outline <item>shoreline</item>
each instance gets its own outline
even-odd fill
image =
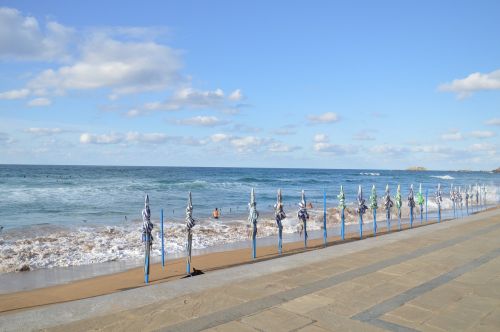
[[[17,311],[45,305],[70,301],[114,293],[129,289],[138,288],[148,286],[143,283],[143,267],[136,267],[125,271],[83,279],[63,284],[23,291],[0,294],[0,313]],[[192,257],[192,266],[198,270],[208,272],[246,264],[279,258],[276,245],[265,245],[257,248],[257,259],[251,260],[251,248],[245,248],[208,253]],[[151,264],[150,283],[152,285],[186,277],[184,257],[171,260],[167,260],[165,269],[161,268],[161,263]],[[308,248],[304,248],[303,241],[297,241],[284,243],[282,257],[324,248],[322,238],[310,238],[308,242]],[[360,240],[359,233],[350,231],[347,227],[346,232],[346,238],[343,242],[337,234],[328,236],[327,247]],[[436,219],[420,224],[420,219],[415,219],[413,229],[437,223]],[[385,222],[379,222],[377,236],[382,236],[387,233]],[[390,233],[399,232],[397,220],[392,220]],[[372,229],[365,227],[363,234],[363,238],[373,237]],[[402,231],[409,229],[409,223],[402,223]],[[452,219],[442,219],[443,223]],[[483,211],[499,208],[494,207]],[[369,226],[368,220],[365,226]]]
[[[142,256],[134,259],[120,259],[87,264],[41,268],[37,268],[27,271],[16,271],[0,273],[0,295],[14,292],[25,291],[64,284],[94,277],[122,272],[143,266],[143,260]],[[212,245],[203,248],[193,249],[193,256],[248,248],[252,247],[250,238],[245,238],[234,241]],[[327,231],[328,235],[340,234],[340,224],[336,208],[329,208],[327,218]],[[323,238],[322,222],[312,219],[308,225],[309,239]],[[270,234],[262,235],[260,230],[257,239],[259,246],[275,246],[277,241],[277,232]],[[346,220],[345,225],[346,233],[358,233],[358,221],[354,219],[350,210],[346,210]],[[283,232],[283,243],[299,242],[303,241],[298,232]],[[167,261],[172,261],[176,259],[185,259],[185,250],[174,252],[167,252],[165,256]],[[372,214],[370,210],[364,217],[364,232],[372,230]],[[386,222],[385,215],[379,211],[377,223],[379,229],[385,228]],[[453,219],[453,210],[442,210],[442,219]],[[159,253],[151,257],[151,263],[161,263],[161,254]],[[437,220],[437,213],[430,211],[428,215],[428,220]],[[409,217],[402,217],[401,224],[409,224]],[[415,214],[414,224],[420,223],[419,214]],[[316,210],[314,216],[322,218],[322,211]],[[391,224],[398,222],[392,214]],[[274,220],[269,222],[273,224],[272,230],[275,230]],[[156,247],[160,243],[156,241]],[[321,224],[320,229],[317,225]]]

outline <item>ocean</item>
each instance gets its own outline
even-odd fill
[[[386,184],[390,186],[392,196],[396,194],[396,187],[400,183],[405,207],[409,188],[412,183],[416,193],[420,184],[429,191],[428,209],[431,216],[436,207],[434,196],[437,184],[441,183],[443,192],[445,216],[451,216],[450,186],[486,185],[486,205],[496,205],[499,200],[500,175],[487,172],[373,170],[226,168],[172,167],[65,166],[0,165],[0,244],[0,273],[12,272],[25,265],[32,269],[74,266],[107,262],[139,262],[143,255],[141,240],[141,212],[144,206],[144,195],[149,194],[155,240],[152,253],[156,258],[161,255],[159,232],[160,211],[164,213],[166,253],[168,257],[184,255],[185,231],[184,221],[188,192],[192,192],[194,210],[193,215],[198,222],[194,229],[193,247],[201,251],[247,244],[247,208],[251,189],[255,188],[257,205],[260,215],[258,237],[267,238],[274,236],[277,232],[273,216],[273,206],[276,200],[276,190],[281,189],[288,218],[284,222],[284,232],[290,240],[296,238],[298,223],[296,216],[301,190],[305,190],[307,201],[312,203],[310,231],[321,231],[323,216],[323,195],[325,190],[328,213],[328,232],[338,232],[337,196],[340,185],[344,186],[348,211],[353,211],[359,184],[362,185],[368,205],[372,185],[376,186],[380,207]],[[211,212],[216,207],[221,210],[221,217],[218,221],[211,218]],[[348,213],[348,225],[357,222],[355,216]],[[380,221],[385,220],[385,214],[380,212]]]

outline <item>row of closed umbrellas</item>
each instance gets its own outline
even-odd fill
[[[153,226],[149,204],[149,195],[145,196],[145,206],[142,212],[143,223],[142,232],[142,240],[145,244],[145,283],[149,282],[150,253],[152,244],[152,233]],[[189,192],[186,210],[186,222],[187,236],[186,251],[187,255],[186,270],[187,274],[191,276],[192,236],[192,229],[197,224],[193,216],[192,192]],[[402,200],[400,184],[398,185],[396,194],[393,201],[390,194],[389,184],[387,185],[383,199],[384,209],[386,210],[387,228],[390,232],[391,209],[395,202],[398,212],[399,229],[401,229],[401,216]],[[252,259],[256,258],[256,245],[257,226],[259,215],[255,195],[255,191],[252,187],[250,196],[248,221],[252,230]],[[274,206],[275,218],[278,228],[278,253],[282,255],[282,234],[283,226],[282,222],[286,217],[282,200],[281,188],[277,194],[277,200]],[[428,190],[424,198],[421,184],[415,200],[413,185],[411,185],[408,193],[407,202],[410,209],[410,229],[413,223],[413,211],[417,204],[421,207],[420,212],[421,220],[423,215],[423,204],[427,202]],[[460,187],[456,188],[452,186],[450,192],[450,198],[453,203],[454,211],[456,204],[462,205],[464,200],[468,211],[468,203],[474,199],[474,194],[471,186],[463,192]],[[304,189],[302,190],[297,217],[302,222],[300,232],[304,234],[304,247],[307,247],[308,236],[307,231],[307,221],[309,217]],[[363,192],[361,184],[358,189],[356,212],[359,217],[360,233],[360,240],[363,236],[363,216],[368,208],[363,197]],[[343,241],[345,238],[345,222],[344,211],[346,207],[343,186],[340,186],[340,192],[337,196],[339,203],[341,226],[340,234]],[[377,234],[376,211],[378,207],[376,190],[373,184],[370,199],[370,207],[373,211],[373,235]],[[435,200],[438,207],[438,222],[441,222],[441,212],[442,194],[441,186],[439,183],[435,195]],[[486,191],[484,184],[482,188],[476,185],[475,197],[477,206],[480,202],[481,195],[484,203]],[[324,195],[324,212],[323,225],[324,245],[327,246],[326,207],[326,189]],[[162,258],[162,265],[164,263],[163,214],[161,220]]]

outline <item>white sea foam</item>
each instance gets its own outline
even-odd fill
[[[449,175],[440,176],[438,175],[431,175],[430,177],[446,180],[451,180],[455,179],[455,178]]]
[[[14,271],[25,265],[33,269],[72,266],[112,261],[129,261],[142,259],[144,250],[141,240],[141,223],[137,221],[130,221],[116,226],[65,227],[52,225],[37,225],[21,228],[3,230],[0,234],[0,273]],[[193,249],[202,249],[249,240],[248,222],[243,214],[239,216],[225,217],[218,221],[210,219],[200,220],[193,232]],[[166,221],[164,229],[166,254],[183,253],[185,246],[186,232],[184,223]],[[271,215],[263,213],[258,224],[258,238],[277,235],[276,223]],[[288,216],[283,222],[285,235],[299,232],[301,223],[296,216],[296,208],[289,208],[285,210]],[[323,226],[323,210],[312,208],[309,212],[311,217],[308,223],[308,231],[321,230]],[[152,254],[155,258],[161,256],[161,245],[158,221],[156,219],[153,231],[154,240]],[[338,209],[330,206],[327,212],[327,227],[333,227],[339,224],[340,214]],[[345,211],[345,225],[357,223],[358,217],[355,212],[355,206],[351,202]],[[498,199],[497,187],[487,187],[487,204],[497,203]],[[429,190],[427,211],[431,213],[437,210],[434,190]],[[450,210],[453,206],[448,192],[444,189],[441,209]],[[384,219],[385,214],[382,199],[379,195],[378,217]],[[406,197],[403,198],[402,217],[407,218],[409,214]],[[372,213],[370,209],[365,216],[365,222],[371,222]],[[397,214],[394,207],[391,213],[393,217]]]
[[[380,173],[372,172],[362,172],[358,174],[360,174],[360,175],[375,176],[380,176]]]
[[[141,227],[139,222],[133,222],[125,225],[102,227],[104,226],[69,228],[50,226],[32,226],[29,232],[22,233],[18,230],[10,230],[3,232],[0,238],[0,273],[15,271],[26,265],[33,269],[72,266],[122,260],[137,260],[143,258],[144,250],[141,240]],[[202,249],[247,240],[249,236],[248,222],[244,219],[225,222],[209,220],[199,221],[193,232],[193,249]],[[166,223],[164,227],[165,241],[165,250],[167,254],[184,252],[186,236],[185,224],[180,223]],[[258,237],[264,237],[277,234],[277,229],[275,221],[269,218],[260,218],[258,225]],[[156,221],[153,231],[154,240],[152,250],[152,256],[161,256],[161,242],[159,226]],[[292,216],[283,221],[284,233],[294,233],[298,231],[299,223],[296,217]],[[308,224],[308,230],[316,230],[321,229],[322,224],[315,211],[311,211],[311,220]],[[290,210],[290,216],[295,214]]]

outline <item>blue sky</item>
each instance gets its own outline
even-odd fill
[[[490,1],[147,1],[135,2],[109,1],[0,1],[0,163],[126,165],[360,168],[399,169],[419,165],[434,169],[491,169],[500,166],[500,42],[500,1]]]

